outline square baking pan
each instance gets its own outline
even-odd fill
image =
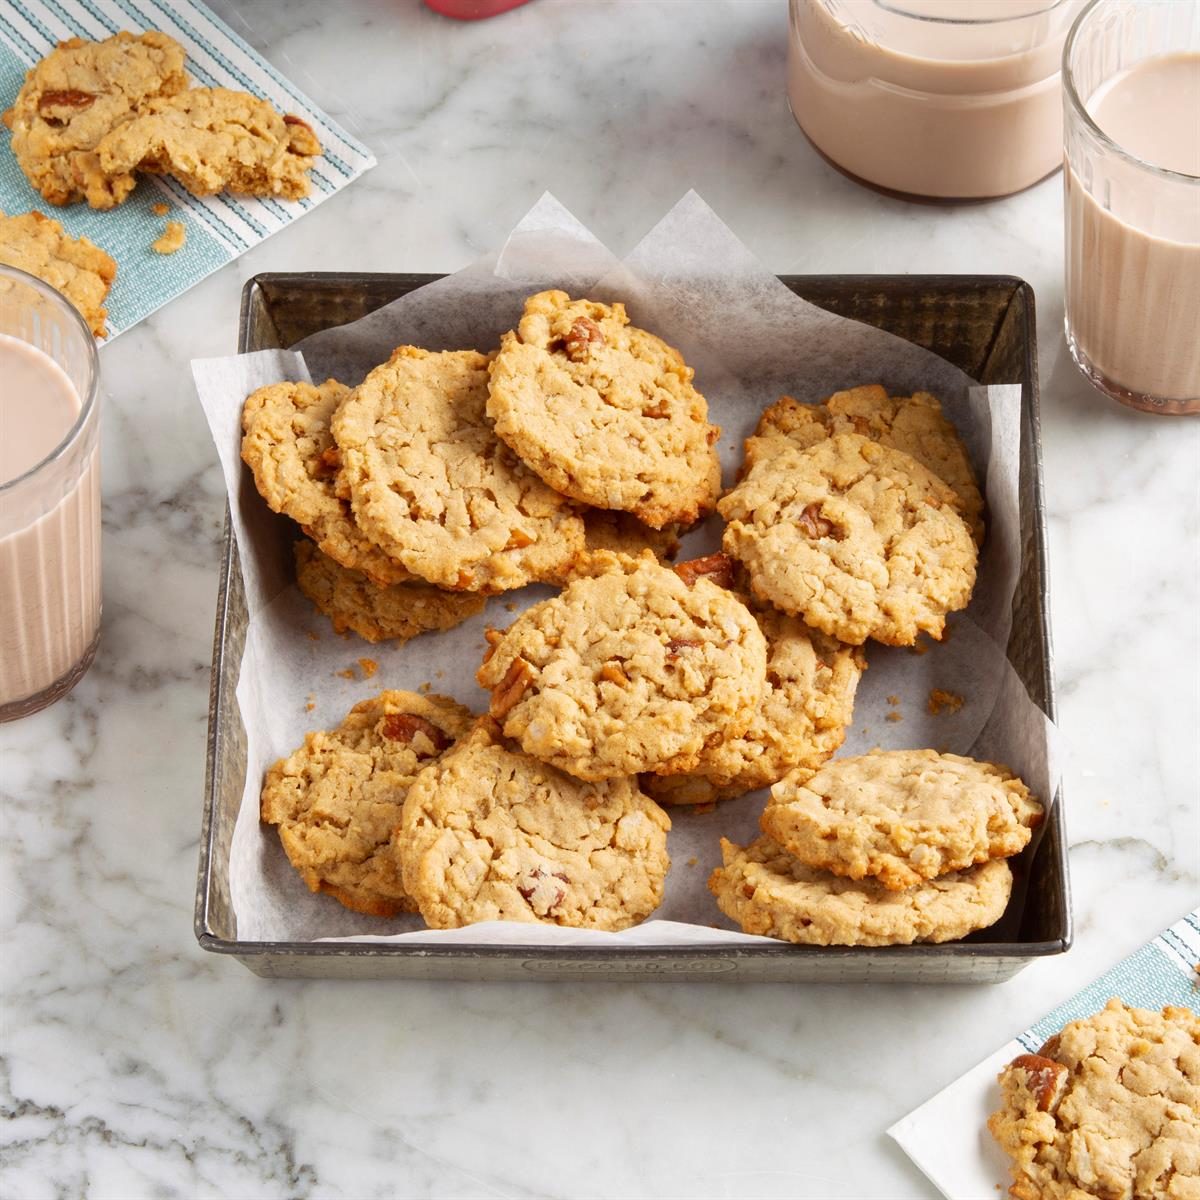
[[[214,641],[204,811],[194,930],[203,949],[233,956],[262,976],[353,978],[440,978],[470,980],[659,978],[714,981],[995,983],[1010,977],[1034,959],[1067,952],[1072,936],[1064,810],[1060,789],[1041,837],[1013,863],[1023,907],[960,942],[892,947],[814,947],[777,943],[739,947],[647,947],[413,946],[375,942],[252,942],[239,940],[229,892],[229,847],[244,787],[247,752],[236,692],[247,622],[243,581],[227,509]],[[1008,655],[1035,702],[1053,719],[1055,710],[1048,590],[1033,291],[1027,283],[1009,276],[781,276],[781,281],[799,296],[836,314],[869,323],[930,349],[985,384],[1017,383],[1022,389],[1021,562]],[[252,278],[243,290],[239,352],[289,347],[314,332],[353,321],[440,276],[413,274],[271,273]]]

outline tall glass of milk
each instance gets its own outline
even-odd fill
[[[1065,229],[1066,336],[1074,361],[1089,380],[1104,393],[1135,408],[1164,413],[1200,413],[1200,2],[1192,0],[1094,0],[1079,16],[1064,47]]]
[[[18,269],[0,265],[0,721],[12,720],[37,711],[69,692],[90,666],[98,645],[101,608],[99,420],[99,365],[94,337],[75,308],[48,285]]]

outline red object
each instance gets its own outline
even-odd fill
[[[495,16],[528,2],[528,0],[425,0],[427,6],[442,15],[461,20],[476,20]]]

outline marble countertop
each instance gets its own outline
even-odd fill
[[[1200,422],[1135,415],[1103,399],[1078,377],[1062,341],[1061,183],[1057,176],[1007,201],[953,208],[908,204],[857,187],[820,160],[795,128],[784,99],[785,6],[781,1],[541,0],[498,20],[460,26],[409,2],[219,1],[219,13],[377,153],[378,169],[104,349],[105,622],[98,662],[68,701],[0,731],[3,1031],[0,1193],[13,1197],[329,1197],[437,1196],[933,1197],[933,1190],[883,1134],[885,1127],[1196,903],[1200,892],[1199,621],[1200,605]],[[1037,291],[1054,618],[1077,939],[1074,950],[992,988],[267,982],[197,948],[192,932],[213,616],[224,491],[186,362],[234,350],[240,286],[267,270],[454,270],[493,245],[546,188],[622,253],[690,186],[697,189],[767,265],[780,272],[997,272],[1024,276]]]

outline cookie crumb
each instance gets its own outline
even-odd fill
[[[693,855],[687,861],[686,865],[689,867],[693,867],[697,865],[698,861],[698,857]],[[1200,967],[1197,968],[1200,970]]]
[[[961,709],[965,701],[961,695],[940,689],[935,688],[930,691],[928,699],[928,711],[931,715],[938,716],[946,712],[953,713]]]
[[[315,693],[309,693],[306,699],[305,710],[306,712],[310,712],[314,710],[316,706],[316,700]]]
[[[442,680],[440,679],[444,678],[445,672],[439,669],[435,673],[435,679]]]
[[[903,717],[902,714],[896,711],[890,711],[885,715],[885,720],[891,723],[899,723],[903,721]]]
[[[514,613],[517,607],[515,601],[507,601],[504,606],[505,610],[510,613]]]
[[[423,695],[428,694],[431,690],[432,685],[428,680],[419,685],[418,692]]]
[[[152,213],[157,216],[164,216],[171,211],[170,205],[162,202],[152,204],[151,209]]]
[[[358,674],[355,667],[350,667],[335,673],[340,677],[350,680],[354,680],[358,678]]]
[[[311,629],[306,629],[305,633],[309,640],[315,642],[320,641],[320,633]]]
[[[363,677],[368,679],[374,676],[378,670],[379,665],[377,661],[367,657],[359,657],[358,662],[363,674]]]
[[[186,239],[186,229],[181,221],[168,221],[163,233],[151,246],[152,250],[160,254],[167,255],[175,253],[185,245]]]
[[[900,697],[894,694],[890,694],[886,698],[887,703],[892,706],[897,706],[900,702]]]

